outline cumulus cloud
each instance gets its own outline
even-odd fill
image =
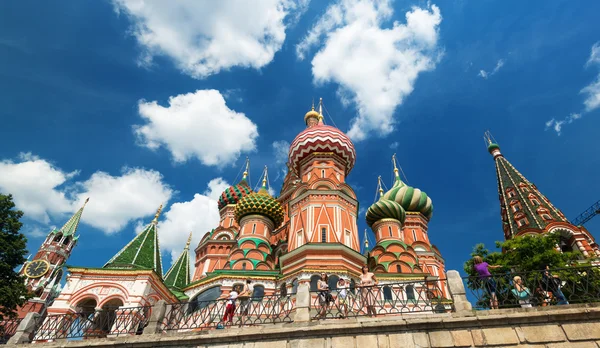
[[[405,14],[406,23],[393,22],[391,27],[386,25],[392,17],[393,11],[389,1],[340,0],[327,8],[325,13],[310,30],[296,48],[298,59],[305,59],[316,46],[317,51],[312,60],[312,71],[315,84],[323,84],[331,82],[338,84],[338,95],[356,105],[358,116],[353,119],[348,134],[355,140],[363,140],[372,132],[387,136],[394,128],[394,111],[413,90],[416,80],[420,73],[434,69],[441,54],[438,48],[439,26],[442,19],[439,8],[434,5],[424,8],[414,7]]]
[[[217,202],[218,198],[223,191],[230,186],[226,181],[221,178],[216,178],[207,183],[207,189],[202,193],[196,193],[191,201],[173,203],[165,213],[163,219],[158,225],[161,247],[169,251],[173,260],[180,255],[190,233],[192,231],[192,243],[190,249],[193,261],[193,251],[205,233],[218,226],[220,218],[218,211]]]
[[[77,171],[67,172],[45,160],[31,154],[21,154],[17,160],[5,160],[0,163],[0,191],[13,194],[16,206],[25,213],[26,217],[47,226],[52,222],[60,226],[81,206],[86,198],[91,197],[81,221],[107,233],[113,233],[120,230],[131,221],[153,214],[161,203],[165,203],[171,198],[173,190],[163,182],[161,174],[155,171],[138,168],[124,168],[118,177],[102,172],[96,172],[86,181],[74,181]],[[38,236],[43,227],[36,225],[31,230],[31,236]]]
[[[280,177],[284,177],[287,172],[287,167],[286,165],[288,158],[290,143],[284,140],[279,140],[281,141],[276,141],[272,143],[273,154],[275,163],[279,168],[275,181],[277,181]]]
[[[598,74],[595,80],[587,86],[582,89],[580,93],[585,95],[584,108],[580,113],[573,113],[561,120],[557,120],[554,118],[546,122],[546,130],[553,129],[560,137],[563,125],[572,123],[576,120],[581,118],[585,113],[588,113],[600,107],[600,74]],[[584,67],[588,67],[594,65],[600,66],[600,42],[597,42],[592,46],[590,55]]]
[[[477,75],[479,76],[485,79],[486,79],[490,76],[494,75],[504,66],[505,62],[505,60],[501,59],[499,59],[494,69],[490,72],[488,72],[484,70],[480,70],[479,74]]]
[[[208,1],[186,0],[169,1],[155,0],[112,0],[117,13],[123,13],[130,19],[132,32],[143,51],[138,63],[151,66],[154,56],[166,56],[171,58],[180,70],[195,78],[202,78],[236,66],[258,69],[270,63],[281,48],[286,36],[286,27],[294,23],[307,8],[308,1],[278,0],[244,1],[230,0]]]
[[[139,114],[147,123],[133,127],[134,131],[138,138],[138,143],[150,149],[157,149],[162,146],[169,150],[175,162],[184,162],[191,158],[195,157],[205,165],[222,166],[232,163],[243,152],[253,151],[256,146],[255,142],[258,135],[257,126],[245,115],[228,108],[224,98],[218,90],[198,90],[193,93],[182,94],[170,97],[168,106],[161,106],[155,101],[148,102],[143,100],[139,102]]]

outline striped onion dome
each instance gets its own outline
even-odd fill
[[[307,128],[299,133],[291,144],[288,157],[290,166],[298,172],[301,161],[314,153],[323,152],[331,152],[345,160],[345,171],[347,175],[350,172],[355,164],[356,154],[353,144],[349,137],[337,128],[319,123],[320,124]]]
[[[426,193],[417,188],[414,188],[403,183],[398,176],[397,176],[393,187],[383,195],[383,199],[391,200],[396,202],[402,206],[406,212],[421,212],[427,219],[431,218],[433,211],[432,201]]]
[[[269,194],[265,186],[263,186],[258,192],[247,195],[240,200],[238,202],[235,209],[235,217],[238,224],[242,218],[247,215],[256,214],[268,217],[274,224],[275,229],[280,226],[284,218],[283,208],[279,202]]]
[[[369,207],[366,214],[366,219],[367,223],[370,227],[376,222],[382,219],[388,218],[397,220],[401,223],[404,223],[406,215],[404,208],[401,205],[394,201],[382,198]]]
[[[224,191],[222,193],[218,200],[218,206],[219,210],[227,205],[232,204],[237,204],[240,199],[246,196],[252,192],[252,190],[249,186],[245,178],[236,185],[231,186]]]

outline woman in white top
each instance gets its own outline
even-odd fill
[[[227,298],[227,303],[224,316],[222,321],[228,324],[232,324],[233,317],[236,307],[235,303],[237,298],[238,298],[238,293],[235,287],[233,290],[229,292],[229,294]]]
[[[341,310],[343,307],[343,313],[340,317],[345,318],[347,317],[348,309],[348,292],[347,285],[344,278],[340,278],[337,284],[338,294],[337,298],[338,300],[338,304]]]

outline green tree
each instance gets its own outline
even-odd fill
[[[25,256],[27,252],[26,247],[27,238],[19,232],[22,224],[19,220],[23,216],[23,212],[15,209],[15,205],[12,199],[12,195],[4,195],[0,193],[0,321],[7,317],[14,317],[16,308],[24,304],[30,297],[30,295],[24,283],[24,278],[17,273],[15,269],[26,261]]]

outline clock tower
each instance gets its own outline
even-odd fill
[[[60,291],[60,284],[63,274],[63,266],[70,256],[74,247],[77,244],[79,237],[75,235],[81,216],[85,206],[89,200],[89,197],[80,209],[59,229],[54,229],[49,233],[33,258],[25,263],[19,272],[25,277],[26,286],[35,295],[21,308],[19,308],[19,317],[24,317],[26,313],[31,312],[42,313],[49,306]]]

